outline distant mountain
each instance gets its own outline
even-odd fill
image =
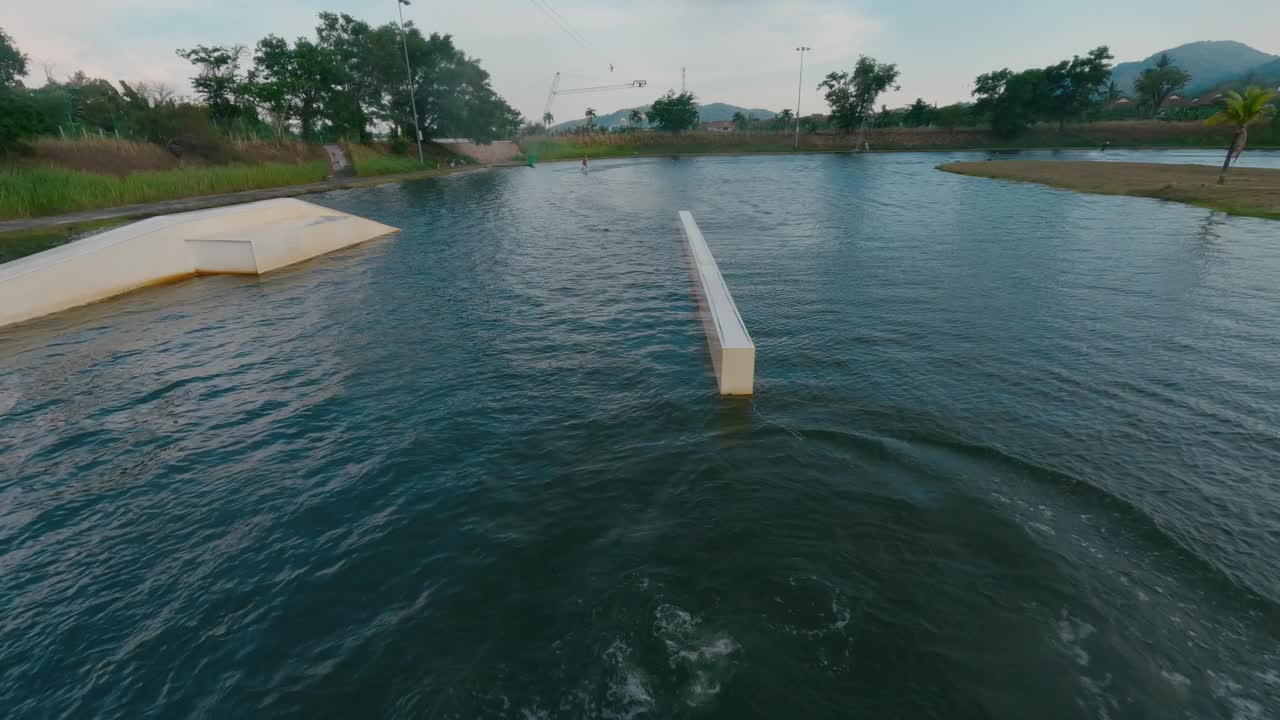
[[[1222,83],[1240,78],[1256,68],[1280,61],[1280,56],[1265,53],[1242,43],[1233,41],[1199,41],[1164,50],[1177,65],[1191,74],[1192,80],[1183,93],[1189,96],[1197,95]],[[1124,94],[1134,96],[1134,83],[1143,69],[1154,66],[1162,53],[1157,53],[1142,61],[1121,63],[1114,67],[1112,78]]]
[[[768,119],[776,116],[775,112],[763,109],[752,109],[724,103],[699,104],[699,115],[701,122],[729,121],[737,111],[759,119]],[[631,110],[636,109],[643,113],[648,113],[649,104],[632,108],[624,108],[611,113],[598,115],[595,122],[596,128],[607,128],[627,126]],[[585,124],[585,116],[553,125],[550,130],[557,131],[574,129]]]

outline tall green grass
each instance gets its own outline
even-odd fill
[[[435,169],[435,162],[425,165],[418,162],[417,156],[411,157],[387,155],[368,151],[365,155],[353,158],[353,163],[358,176],[365,177],[420,172],[426,169]]]
[[[196,196],[284,186],[321,181],[329,175],[327,162],[315,161],[302,164],[284,164],[234,165],[185,168],[170,171],[136,172],[122,178],[113,176],[45,167],[23,167],[0,169],[0,219],[25,218]]]
[[[467,159],[454,153],[437,143],[428,142],[423,145],[424,163],[419,162],[416,149],[411,147],[404,155],[394,153],[385,145],[368,145],[352,144],[347,147],[357,175],[363,177],[400,174],[428,171],[447,166],[450,159],[457,163],[468,163]]]

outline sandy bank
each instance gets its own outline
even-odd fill
[[[1031,160],[1000,161],[948,163],[938,166],[940,170],[965,175],[1037,183],[1083,192],[1144,197],[1187,203],[1239,215],[1280,219],[1280,169],[1234,168],[1225,186],[1216,185],[1219,168],[1209,166],[1142,163]]]

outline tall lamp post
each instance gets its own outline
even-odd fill
[[[800,127],[800,121],[801,117],[800,110],[801,93],[803,81],[804,53],[813,49],[807,46],[801,46],[796,48],[800,55],[800,69],[797,93],[796,116],[795,148],[797,151],[799,147]]]
[[[425,164],[422,146],[423,137],[416,105],[416,89],[411,68],[406,36],[404,31],[403,6],[411,5],[410,0],[397,0],[397,6],[400,22],[399,29],[405,56],[406,70],[409,83],[411,104],[413,109],[414,125],[420,164]]]

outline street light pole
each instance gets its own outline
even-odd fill
[[[413,109],[414,125],[420,164],[425,164],[422,145],[422,132],[416,105],[416,89],[411,69],[406,36],[404,30],[404,23],[402,7],[410,5],[410,0],[397,0],[397,5],[400,22],[399,29],[405,56],[406,70],[409,83],[411,103]]]
[[[796,48],[796,51],[800,52],[800,69],[797,93],[796,116],[795,149],[799,150],[800,124],[800,109],[801,95],[803,80],[804,53],[813,49],[804,45]]]

